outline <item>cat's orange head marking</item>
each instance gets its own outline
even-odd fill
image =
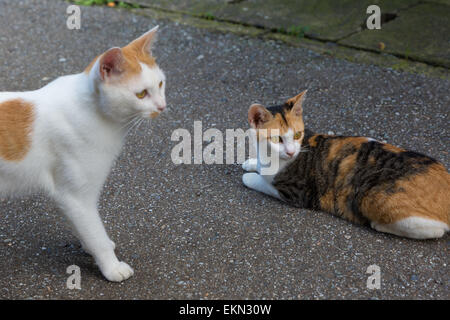
[[[0,158],[9,161],[20,161],[26,156],[31,146],[31,133],[34,120],[34,107],[32,103],[19,99],[15,99],[0,103]]]
[[[153,43],[156,37],[157,26],[143,35],[122,48],[117,47],[110,49],[95,59],[85,71],[96,95],[100,97],[99,102],[99,106],[102,111],[106,113],[106,116],[116,121],[123,122],[134,114],[139,115],[145,118],[152,118],[166,109],[165,88],[166,79],[163,72],[156,63],[155,59],[151,52]]]
[[[155,58],[151,55],[151,47],[156,38],[157,26],[140,37],[136,39],[124,47],[120,48],[111,48],[104,53],[96,57],[83,72],[89,74],[94,66],[98,66],[101,78],[104,79],[109,75],[113,74],[120,75],[120,81],[124,82],[140,73],[142,69],[141,64],[147,65],[150,68],[155,66],[156,64]]]
[[[284,135],[290,128],[294,133],[299,131],[304,132],[304,124],[302,115],[303,111],[302,106],[307,89],[294,97],[287,100],[284,105],[282,112],[273,113],[263,106],[259,104],[252,104],[248,112],[248,121],[252,128],[257,129],[258,133],[258,137],[263,137],[266,139],[270,138],[273,132],[277,132],[276,135]]]

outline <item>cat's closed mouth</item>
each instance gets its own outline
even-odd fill
[[[157,111],[153,112],[150,114],[150,118],[153,119],[159,116],[161,112],[155,112]]]

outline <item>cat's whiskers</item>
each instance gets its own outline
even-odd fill
[[[125,129],[129,126],[131,125],[132,126],[135,122],[141,118],[139,115],[139,113],[137,113],[127,119],[131,119],[128,121],[123,125],[119,128],[119,131]]]
[[[305,152],[309,152],[309,149],[305,148],[303,148],[299,151],[300,153]]]
[[[138,112],[135,112],[131,114],[124,119],[124,122],[128,122],[140,114],[142,113],[140,111],[136,111]]]
[[[131,130],[136,128],[143,122],[144,118],[140,117],[131,125],[131,126],[127,131],[125,134],[126,137],[130,132]]]
[[[142,118],[141,120],[135,128],[134,131],[135,133],[137,131],[144,121],[146,119]]]

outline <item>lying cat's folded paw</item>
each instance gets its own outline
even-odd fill
[[[243,184],[248,187],[254,189],[259,179],[258,174],[254,172],[250,172],[252,173],[245,173],[242,177]]]
[[[113,282],[120,282],[125,280],[133,276],[134,272],[132,268],[127,264],[124,262],[119,262],[118,260],[118,262],[104,268],[106,270],[101,270],[106,279]]]
[[[256,171],[257,167],[257,159],[253,158],[254,159],[249,159],[245,161],[242,165],[243,170],[248,171]]]

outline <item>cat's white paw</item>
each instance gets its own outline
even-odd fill
[[[281,199],[279,192],[259,174],[254,172],[250,172],[252,173],[245,173],[242,178],[244,185],[251,189],[261,192],[276,198]]]
[[[113,282],[120,282],[125,280],[133,276],[134,272],[132,268],[127,264],[124,262],[117,261],[117,262],[107,266],[101,270],[106,279]]]
[[[242,180],[244,184],[244,185],[254,190],[259,181],[259,176],[257,173],[253,172],[249,173],[245,173],[242,177]]]
[[[243,170],[248,171],[256,171],[257,169],[257,160],[256,158],[252,158],[247,160],[242,164],[242,166]]]

